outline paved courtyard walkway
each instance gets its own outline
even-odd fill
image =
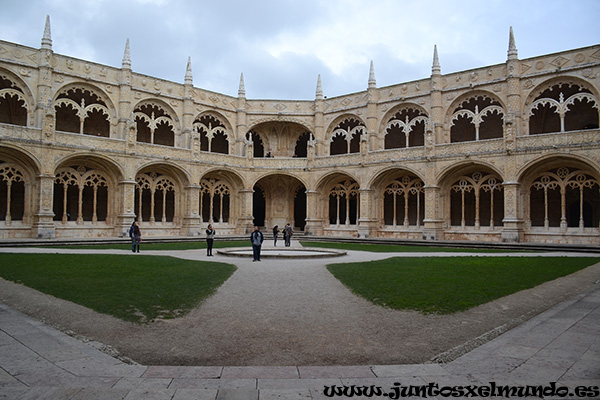
[[[213,365],[185,366],[151,366],[124,362],[101,351],[102,343],[77,340],[0,302],[0,399],[294,399],[327,398],[325,388],[348,386],[380,386],[384,392],[390,392],[395,384],[437,387],[469,385],[550,385],[550,381],[568,387],[572,398],[577,398],[576,387],[591,395],[600,382],[600,282],[590,283],[587,289],[448,363],[397,364],[373,365],[367,362],[350,365],[312,365],[294,363],[269,365],[256,360],[243,366]],[[360,310],[366,302],[354,296],[322,268],[323,263],[304,260],[267,260],[254,264],[251,259],[240,259],[217,256],[215,260],[236,264],[239,270],[201,307],[206,315],[242,309],[231,321],[246,318],[245,324],[250,325],[246,334],[268,331],[268,326],[251,322],[292,315],[303,325],[314,327],[330,318],[343,318],[349,310]],[[335,262],[363,261],[390,257],[390,253],[349,252],[348,257],[327,259],[327,263]],[[206,260],[202,250],[176,252],[178,257]],[[1,252],[57,252],[56,249],[5,249]],[[333,344],[338,334],[339,343],[348,343],[342,332],[334,332]],[[272,338],[273,348],[285,345]],[[323,290],[328,292],[327,304],[323,304]],[[146,252],[153,254],[174,254],[170,252]],[[92,251],[113,254],[120,251]],[[81,252],[81,250],[61,250],[61,252]],[[445,398],[440,395],[429,398]]]

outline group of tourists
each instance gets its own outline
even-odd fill
[[[291,243],[291,238],[293,234],[293,231],[289,223],[282,229],[282,230],[284,241],[286,247],[290,247]],[[281,232],[277,224],[273,228],[273,232],[274,246],[276,246],[279,232]]]
[[[261,261],[260,257],[262,244],[264,240],[264,235],[256,225],[250,236],[250,240],[253,248],[253,261]],[[129,235],[131,239],[132,252],[136,253],[140,253],[141,233],[137,217],[136,216],[129,230]],[[291,247],[291,238],[293,234],[293,230],[290,224],[288,222],[282,230],[280,230],[277,224],[273,228],[273,234],[274,246],[276,246],[279,232],[282,231],[285,247]],[[216,232],[212,224],[209,224],[206,230],[207,256],[213,256],[212,251]]]

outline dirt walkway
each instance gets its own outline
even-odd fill
[[[146,365],[325,365],[390,364],[422,363],[455,347],[448,357],[457,355],[585,289],[600,279],[600,263],[573,274],[460,313],[447,316],[423,315],[417,312],[395,311],[376,306],[354,295],[326,270],[325,264],[387,258],[390,254],[358,252],[350,252],[347,257],[331,259],[297,260],[264,259],[259,264],[250,260],[217,256],[210,259],[235,264],[238,268],[229,280],[210,298],[183,318],[157,321],[146,325],[129,323],[0,279],[0,301],[60,329],[110,346],[126,357]],[[145,254],[166,254],[189,259],[206,259],[202,250],[171,252],[149,252]],[[493,334],[484,337],[480,336],[493,330]]]

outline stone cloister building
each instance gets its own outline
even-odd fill
[[[378,88],[372,63],[366,91],[325,99],[319,76],[314,101],[247,99],[242,75],[237,98],[194,87],[190,60],[182,84],[132,72],[128,41],[120,69],[53,53],[48,18],[39,50],[0,40],[0,238],[116,237],[124,235],[136,215],[146,236],[200,236],[210,221],[221,234],[245,234],[255,224],[269,228],[289,222],[308,235],[418,239],[600,244],[600,45],[520,60],[511,28],[506,63],[443,75],[436,47],[429,78]]]

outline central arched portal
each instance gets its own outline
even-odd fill
[[[253,207],[254,224],[263,227],[270,229],[276,225],[282,228],[289,222],[296,230],[304,230],[306,223],[306,188],[303,183],[296,178],[287,175],[277,174],[267,176],[260,179],[254,186]]]

